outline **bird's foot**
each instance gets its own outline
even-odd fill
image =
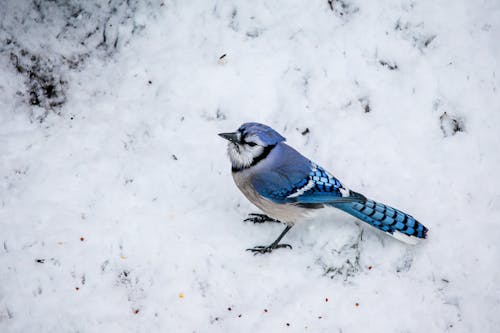
[[[254,253],[254,255],[259,254],[263,254],[272,252],[274,249],[283,248],[287,248],[292,249],[292,246],[288,244],[277,244],[275,245],[273,244],[269,246],[256,246],[253,248],[246,249],[246,251],[250,251]]]
[[[272,218],[264,214],[250,213],[246,219],[243,221],[246,222],[261,223],[270,222],[281,223],[280,221]]]

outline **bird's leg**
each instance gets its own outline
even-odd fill
[[[245,218],[244,222],[248,222],[259,223],[270,222],[281,223],[281,221],[274,219],[264,214],[252,213],[250,213],[246,219]]]
[[[253,248],[247,249],[247,251],[251,251],[255,254],[259,253],[263,254],[264,253],[269,253],[278,248],[284,248],[288,247],[288,248],[292,249],[292,246],[288,244],[279,244],[279,242],[284,236],[291,228],[293,226],[287,225],[283,232],[279,235],[279,236],[271,245],[267,246],[256,246]]]

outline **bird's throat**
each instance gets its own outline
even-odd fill
[[[250,164],[246,165],[238,165],[232,164],[232,171],[234,172],[238,172],[252,167],[256,165],[261,161],[267,157],[276,145],[271,145],[264,147],[264,148],[261,153],[253,158]]]

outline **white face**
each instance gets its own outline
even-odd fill
[[[256,136],[246,136],[244,142],[234,143],[229,141],[228,148],[228,152],[233,168],[238,169],[242,169],[250,166],[255,158],[259,156],[263,153],[264,149],[263,144],[260,139]]]

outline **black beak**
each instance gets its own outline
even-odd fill
[[[238,136],[236,132],[231,132],[233,133],[219,133],[218,135],[225,139],[234,143],[237,143],[239,141]]]

